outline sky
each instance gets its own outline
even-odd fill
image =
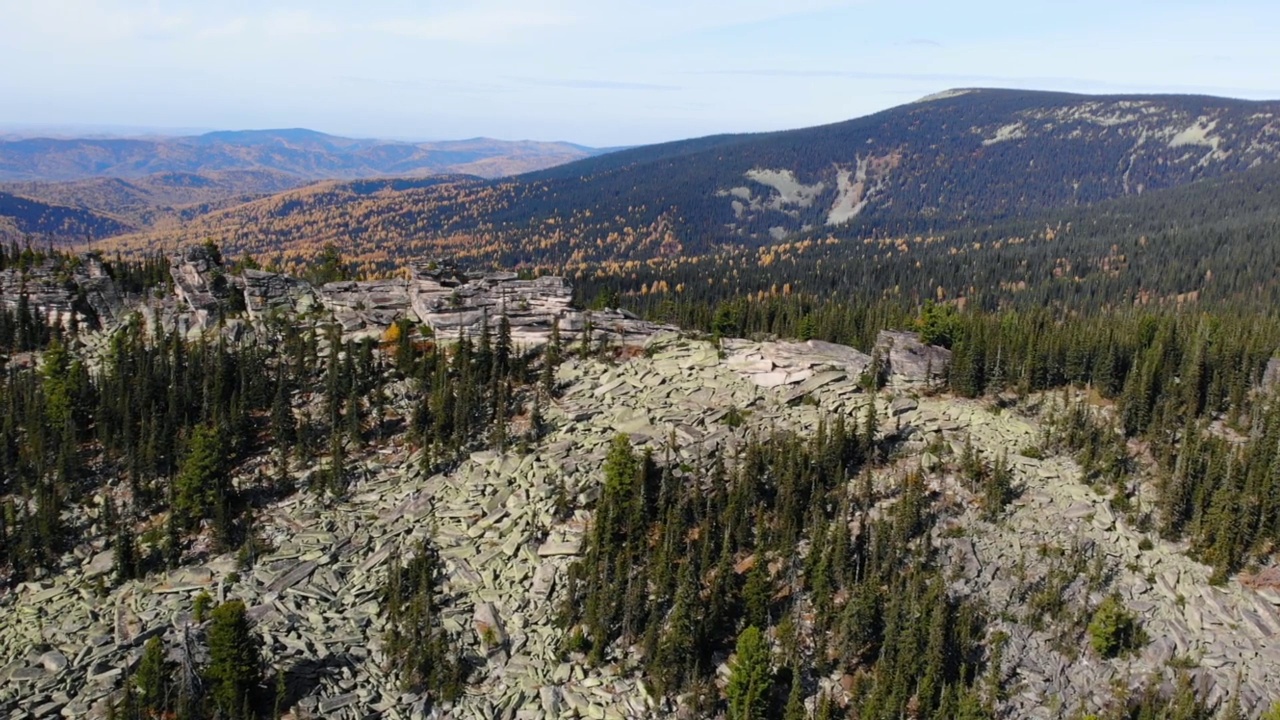
[[[487,137],[570,141],[600,147],[641,144],[717,133],[785,129],[850,119],[954,87],[1011,87],[1093,93],[1200,93],[1259,99],[1280,99],[1280,4],[1274,0],[969,0],[428,0],[296,1],[250,0],[0,0],[0,128],[114,129],[120,131],[304,127],[347,136],[429,140]]]

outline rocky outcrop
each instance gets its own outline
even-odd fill
[[[47,322],[69,325],[74,317],[76,322],[86,326],[109,326],[120,316],[124,303],[121,292],[99,257],[92,254],[84,254],[67,263],[62,261],[49,261],[22,271],[13,267],[0,272],[0,303],[14,313],[25,304],[29,312],[39,315]]]
[[[794,387],[801,395],[824,384],[841,379],[859,380],[872,362],[870,356],[849,347],[821,341],[752,343],[744,340],[730,340],[725,342],[727,367],[737,370],[764,388]]]
[[[19,312],[25,309],[42,317],[48,322],[66,324],[76,312],[73,308],[76,298],[75,289],[67,287],[67,283],[58,281],[51,272],[44,272],[48,268],[35,268],[33,271],[25,274],[15,269],[10,269],[0,272],[0,295],[3,299],[4,306],[11,312]]]
[[[216,252],[205,245],[193,245],[172,258],[170,268],[176,294],[191,310],[195,316],[194,326],[200,328],[207,327],[211,318],[215,315],[220,303],[230,295],[231,283]]]
[[[319,298],[324,307],[330,311],[345,333],[352,333],[362,330],[381,331],[400,319],[405,318],[416,321],[411,304],[407,281],[395,279],[369,281],[344,281],[327,283],[318,289]]]
[[[567,342],[577,340],[589,328],[592,342],[638,345],[653,334],[674,328],[644,321],[623,310],[582,311],[572,307],[572,288],[564,278],[549,276],[527,279],[510,272],[463,272],[450,263],[422,263],[413,267],[411,280],[337,281],[316,288],[300,278],[257,270],[246,270],[239,276],[229,276],[212,252],[202,246],[188,249],[171,260],[171,271],[177,295],[193,316],[187,325],[197,331],[208,329],[210,320],[228,300],[235,286],[243,287],[245,306],[251,320],[258,322],[274,312],[306,313],[319,306],[350,336],[377,335],[401,318],[424,325],[440,341],[448,342],[463,337],[477,337],[486,325],[492,333],[503,316],[510,322],[512,341],[520,347],[546,343],[557,325]]]
[[[544,276],[534,279],[521,279],[514,273],[463,273],[451,264],[431,264],[415,265],[409,289],[412,307],[418,319],[442,338],[478,335],[486,322],[490,327],[504,314],[511,325],[513,340],[518,343],[543,342],[557,322],[563,331],[578,332],[584,324],[580,314],[571,309],[572,289],[563,277]]]
[[[1280,384],[1280,357],[1272,357],[1267,364],[1260,382],[1262,392],[1270,392]]]
[[[302,280],[285,274],[248,269],[242,274],[247,312],[252,319],[260,320],[274,312],[305,313],[313,307],[315,302],[315,295],[310,285]]]
[[[94,255],[85,255],[80,257],[80,263],[73,276],[82,297],[94,316],[102,326],[110,325],[120,318],[124,309],[124,299],[118,285],[108,272],[101,259]]]
[[[409,288],[412,309],[417,319],[432,330],[439,339],[447,340],[463,336],[476,337],[487,324],[491,330],[503,315],[510,323],[513,342],[520,346],[546,343],[556,325],[566,340],[578,337],[589,328],[594,343],[602,341],[623,344],[640,344],[654,333],[675,329],[644,321],[623,310],[582,311],[572,307],[572,288],[566,279],[556,276],[544,276],[525,280],[511,272],[464,273],[451,264],[430,263],[415,266]]]
[[[916,333],[886,330],[879,333],[873,351],[883,361],[885,371],[891,379],[907,384],[932,384],[944,379],[951,360],[951,352],[947,349],[922,343]]]

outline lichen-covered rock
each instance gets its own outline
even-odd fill
[[[411,305],[406,281],[398,279],[368,281],[341,281],[328,283],[317,289],[319,298],[324,307],[331,312],[346,332],[368,329],[381,331],[401,318],[415,319]]]
[[[423,264],[415,267],[408,289],[412,307],[418,319],[429,327],[441,338],[478,335],[486,322],[492,327],[501,315],[506,315],[512,327],[513,341],[527,341],[548,336],[556,323],[560,321],[562,331],[571,330],[574,323],[569,316],[574,314],[571,308],[572,290],[564,278],[547,276],[523,280],[513,273],[463,273],[450,264]]]

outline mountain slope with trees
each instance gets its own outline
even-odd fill
[[[1047,213],[1152,193],[1267,167],[1280,157],[1280,104],[1188,96],[1087,96],[1023,91],[978,89],[944,95],[834,125],[774,133],[718,136],[624,150],[509,179],[487,182],[469,180],[430,187],[391,188],[374,197],[336,192],[325,203],[297,202],[297,193],[200,217],[183,228],[125,239],[126,246],[212,237],[235,251],[287,254],[301,244],[332,241],[354,256],[406,256],[443,251],[504,264],[549,265],[627,261],[704,255],[729,248],[756,247],[807,236],[861,239],[948,232],[1041,218]]]

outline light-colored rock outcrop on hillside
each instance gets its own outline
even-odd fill
[[[981,598],[992,611],[992,629],[1007,632],[1004,666],[1017,691],[1002,706],[1010,717],[1057,717],[1101,706],[1113,685],[1174,676],[1169,660],[1192,661],[1197,685],[1211,701],[1239,689],[1245,710],[1260,708],[1280,696],[1280,596],[1231,583],[1219,589],[1208,586],[1206,569],[1155,537],[1149,550],[1098,493],[1078,481],[1079,470],[1068,457],[1025,458],[1015,450],[1035,445],[1042,434],[1040,409],[997,411],[979,402],[913,394],[912,383],[892,383],[872,399],[857,378],[868,356],[828,344],[727,341],[724,348],[662,332],[648,339],[646,353],[618,363],[572,359],[559,368],[562,395],[544,411],[552,431],[527,454],[476,452],[449,474],[426,476],[403,436],[354,458],[356,476],[346,499],[336,502],[301,491],[258,516],[259,533],[274,547],[237,578],[235,559],[228,555],[94,595],[92,578],[110,569],[110,552],[98,545],[76,548],[73,571],[24,586],[0,601],[0,710],[40,717],[103,717],[103,702],[139,658],[144,640],[159,633],[174,647],[184,633],[200,637],[189,613],[197,593],[245,600],[265,645],[265,662],[286,669],[297,712],[318,718],[424,718],[424,698],[400,690],[383,655],[378,596],[390,562],[431,534],[447,570],[444,626],[481,660],[467,694],[443,714],[464,718],[645,718],[670,716],[672,708],[649,696],[635,675],[636,660],[625,653],[609,655],[600,668],[560,656],[560,632],[552,623],[567,568],[581,552],[610,439],[618,432],[661,453],[674,436],[680,464],[692,466],[758,435],[785,429],[807,434],[832,417],[862,418],[873,401],[884,436],[897,439],[896,461],[875,471],[875,483],[890,488],[906,472],[923,467],[934,498],[959,508],[931,539],[948,565],[952,593]],[[1153,641],[1136,656],[1106,662],[1086,652],[1072,654],[1028,620],[1024,590],[1051,571],[1055,550],[1084,553],[1108,570],[1101,586],[1091,589],[1081,576],[1062,592],[1071,603],[1114,590],[1139,614]],[[1000,523],[979,521],[972,496],[948,469],[967,439],[988,459],[1005,452],[1023,492]],[[391,406],[405,413],[416,395],[408,382],[387,387]],[[575,501],[573,515],[560,521],[553,512],[558,482]],[[241,468],[237,483],[263,482],[271,469],[265,461]],[[839,678],[831,677],[821,687],[839,693]],[[313,469],[304,469],[297,478],[304,487]]]
[[[65,327],[71,324],[73,315],[81,325],[111,325],[117,320],[123,309],[124,301],[117,285],[107,272],[100,258],[90,253],[77,257],[69,269],[55,271],[51,262],[46,262],[23,271],[17,268],[10,268],[0,271],[0,304],[12,311],[17,311],[25,300],[27,308],[50,324],[60,323]]]

